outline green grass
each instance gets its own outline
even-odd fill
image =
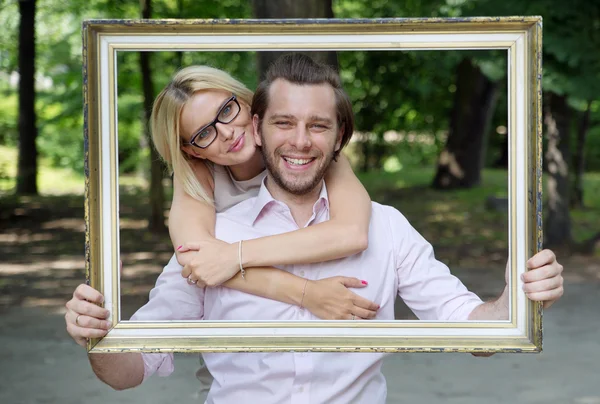
[[[83,174],[78,174],[69,169],[52,167],[46,159],[42,158],[38,160],[38,188],[41,195],[83,194],[84,190],[84,178]],[[17,149],[4,146],[0,146],[0,195],[4,195],[13,193],[16,186],[17,160]]]

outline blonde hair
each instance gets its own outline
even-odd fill
[[[186,193],[198,200],[213,204],[212,199],[197,179],[188,159],[194,158],[183,151],[180,129],[180,119],[182,110],[187,101],[198,91],[205,90],[223,90],[234,94],[248,105],[252,103],[253,93],[240,82],[232,77],[227,73],[218,69],[206,66],[190,66],[177,72],[171,81],[161,92],[154,101],[151,118],[151,130],[154,146],[165,162],[171,173],[175,175],[183,186]]]

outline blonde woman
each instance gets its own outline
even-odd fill
[[[151,123],[155,147],[174,174],[174,193],[169,219],[170,234],[179,261],[190,283],[210,287],[221,285],[271,299],[305,307],[321,319],[374,318],[377,305],[351,292],[348,288],[366,286],[369,281],[343,277],[314,281],[304,279],[271,266],[321,262],[356,254],[366,249],[371,206],[369,196],[354,174],[345,156],[341,155],[326,175],[331,204],[329,221],[285,234],[244,241],[240,262],[239,246],[227,244],[214,238],[216,213],[257,194],[265,174],[261,152],[255,147],[250,109],[253,93],[242,84],[223,71],[205,66],[192,66],[179,71],[158,96],[154,105]],[[342,106],[343,146],[350,140],[353,128],[353,119],[348,99],[340,100]],[[245,280],[240,275],[240,264],[245,270]],[[339,80],[335,85],[344,96]]]

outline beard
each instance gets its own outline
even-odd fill
[[[333,150],[326,155],[321,154],[310,156],[320,161],[320,165],[308,172],[292,176],[285,176],[282,170],[279,163],[282,158],[283,152],[279,149],[272,151],[267,148],[265,140],[261,132],[262,146],[260,148],[266,168],[274,181],[280,188],[294,195],[301,196],[305,195],[311,192],[321,183],[330,164],[333,159],[335,153]]]

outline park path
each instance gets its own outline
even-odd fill
[[[492,404],[518,403],[523,404],[600,404],[600,304],[600,281],[567,280],[566,293],[562,300],[544,315],[544,352],[540,354],[514,354],[496,355],[491,358],[475,358],[467,354],[400,354],[391,356],[385,361],[384,369],[388,382],[388,403],[457,404],[485,403]],[[69,339],[64,329],[64,319],[61,311],[30,307],[13,307],[0,313],[0,404],[37,403],[84,404],[169,403],[175,396],[177,404],[200,403],[194,376],[199,361],[195,355],[178,355],[176,372],[169,378],[154,377],[151,381],[131,391],[115,392],[98,381],[89,367],[84,351]]]

